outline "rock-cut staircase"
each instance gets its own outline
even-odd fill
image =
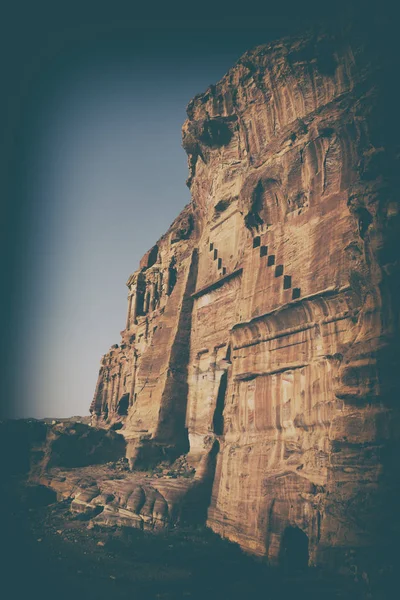
[[[284,272],[286,267],[282,264],[276,264],[276,255],[268,253],[268,245],[261,245],[261,240],[260,236],[253,237],[253,249],[259,248],[260,258],[266,257],[267,268],[274,267],[274,274],[275,278],[282,277],[282,284],[283,290],[292,290],[292,301],[301,297],[301,289],[298,287],[292,287],[292,275],[286,274]],[[218,254],[218,250],[213,242],[209,242],[209,251],[213,253],[213,259],[216,263],[218,272],[221,278],[227,274],[227,268],[223,265],[222,258]]]
[[[275,278],[282,277],[282,282],[283,290],[292,290],[292,300],[300,298],[301,293],[301,289],[298,287],[292,287],[292,275],[284,274],[285,268],[283,264],[276,264],[276,255],[267,253],[269,249],[267,245],[261,245],[261,240],[260,236],[253,237],[253,249],[259,248],[260,257],[266,257],[267,268],[274,267],[275,271],[274,274]]]
[[[226,275],[227,271],[226,267],[223,265],[222,258],[218,256],[218,249],[216,248],[215,247],[213,242],[210,242],[209,247],[209,251],[214,253],[213,254],[213,260],[218,262],[217,263],[217,268],[220,276],[222,276]]]

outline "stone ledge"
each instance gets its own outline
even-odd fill
[[[203,295],[220,287],[225,284],[228,280],[232,279],[239,275],[243,273],[243,268],[240,268],[224,276],[210,284],[202,288],[190,296],[194,299],[196,299]]]

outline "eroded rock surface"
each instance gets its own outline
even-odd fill
[[[129,518],[141,526],[173,522],[191,509],[216,532],[274,563],[293,555],[294,546],[308,564],[366,565],[377,548],[387,546],[388,523],[396,531],[395,500],[399,488],[393,463],[399,446],[398,361],[399,207],[396,178],[399,169],[396,137],[386,119],[387,103],[382,84],[381,58],[357,34],[309,34],[293,39],[285,39],[247,52],[220,82],[189,102],[182,142],[187,152],[192,201],[141,261],[139,269],[128,279],[128,314],[121,341],[103,357],[91,410],[94,426],[115,429],[125,438],[131,472],[119,483],[99,474],[91,486],[76,491],[73,502],[78,510],[90,510],[97,501],[105,508],[95,519]],[[193,478],[144,477],[137,469],[147,470],[166,460],[172,462],[182,455],[195,473]]]

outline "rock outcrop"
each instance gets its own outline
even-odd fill
[[[143,258],[137,271],[128,279],[128,315],[122,338],[103,358],[91,411],[93,426],[116,429],[125,439],[131,472],[120,486],[96,483],[73,501],[86,509],[101,487],[114,511],[123,510],[125,517],[151,515],[152,522],[173,522],[193,512],[217,532],[274,564],[297,552],[301,563],[341,565],[363,570],[378,548],[387,547],[388,528],[397,532],[395,500],[400,485],[393,465],[399,445],[399,409],[397,401],[399,245],[399,205],[395,177],[399,169],[395,137],[387,123],[381,59],[357,34],[310,33],[295,39],[285,39],[248,51],[220,82],[189,102],[182,143],[187,152],[192,200],[164,235]],[[183,456],[195,475],[144,478],[142,472]]]

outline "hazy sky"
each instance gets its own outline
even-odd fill
[[[8,368],[12,375],[13,401],[9,403],[9,415],[40,418],[87,414],[93,395],[101,356],[114,343],[119,343],[119,333],[125,326],[127,289],[125,283],[143,255],[165,231],[191,197],[185,183],[187,175],[186,155],[181,146],[181,127],[186,117],[186,105],[192,97],[220,79],[245,50],[287,33],[299,25],[288,21],[263,23],[251,19],[233,23],[178,22],[114,23],[57,25],[37,33],[47,32],[45,39],[24,50],[24,69],[18,75],[10,140],[11,172],[9,195],[18,227],[14,242],[13,275],[10,280],[13,317],[9,322],[9,355],[17,362]]]

